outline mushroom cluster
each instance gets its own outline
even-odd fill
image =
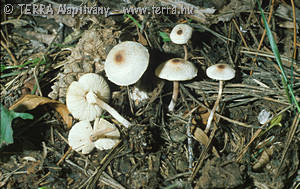
[[[103,77],[95,73],[88,73],[81,76],[78,81],[73,81],[68,88],[66,96],[66,103],[67,107],[73,116],[80,121],[73,126],[69,133],[69,144],[75,150],[86,154],[92,151],[95,147],[101,150],[110,149],[120,140],[120,134],[118,130],[114,125],[103,119],[99,119],[104,109],[111,114],[118,122],[127,128],[133,125],[122,116],[113,108],[108,103],[110,96],[110,89],[107,83]],[[119,86],[129,86],[137,83],[148,68],[150,55],[147,49],[139,43],[131,41],[125,41],[113,47],[106,57],[104,68],[105,74],[109,80]],[[184,58],[173,58],[159,65],[155,70],[155,75],[160,78],[173,82],[173,89],[172,98],[168,106],[170,112],[174,111],[179,91],[179,81],[183,81],[190,80],[197,76],[198,71],[195,65],[187,60],[187,47],[186,45],[192,34],[192,29],[189,25],[183,24],[178,24],[172,30],[170,34],[171,41],[176,44],[182,44],[185,52]],[[210,113],[206,127],[205,132],[208,132],[222,95],[223,81],[232,79],[235,75],[235,70],[231,68],[228,64],[217,64],[209,67],[206,71],[208,78],[219,80],[219,90],[217,99]],[[89,123],[94,120],[94,127]]]
[[[127,128],[132,125],[131,123],[122,116],[106,102],[110,99],[110,90],[108,84],[102,76],[94,73],[88,73],[81,76],[78,81],[74,81],[68,86],[66,97],[66,105],[73,117],[81,121],[73,126],[69,133],[69,143],[72,148],[77,151],[80,151],[84,154],[91,152],[94,147],[102,150],[112,148],[120,136],[119,131],[111,124],[105,120],[99,119],[104,109],[108,112],[120,123]],[[142,45],[136,42],[128,41],[119,44],[112,48],[112,49],[107,56],[104,67],[106,75],[110,81],[120,86],[127,86],[136,83],[147,69],[149,62],[149,54],[147,49]],[[89,123],[95,119],[93,129]]]

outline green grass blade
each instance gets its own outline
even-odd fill
[[[290,102],[294,103],[296,107],[298,112],[300,113],[300,108],[293,91],[292,87],[289,83],[283,67],[280,56],[279,51],[268,24],[263,11],[258,0],[256,0],[260,11],[262,16],[268,38],[273,52],[277,63],[281,71],[282,81],[286,92]]]
[[[132,15],[128,14],[124,14],[124,17],[127,17],[133,21],[137,26],[140,30],[142,30],[142,26]]]
[[[163,32],[159,31],[159,35],[163,40],[163,42],[170,42],[171,40],[169,36],[170,35],[165,32]]]

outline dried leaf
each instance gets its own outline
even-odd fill
[[[71,128],[73,119],[71,115],[71,114],[67,108],[65,104],[59,103],[51,103],[50,106],[56,110],[61,116],[67,125],[68,128]]]
[[[194,138],[203,145],[206,146],[209,141],[209,139],[205,132],[201,129],[197,127],[196,127],[193,133]],[[212,146],[212,150],[213,154],[217,157],[221,157],[220,156],[218,152],[214,146]]]
[[[273,154],[273,148],[271,147],[269,148],[264,150],[258,160],[253,166],[253,169],[256,170],[260,169],[261,168],[267,164],[267,162],[268,164],[270,160],[270,156],[274,155]]]
[[[212,18],[213,22],[214,23],[223,22],[227,22],[240,13],[243,12],[247,11],[252,10],[255,4],[255,2],[251,0],[252,1],[246,0],[231,0],[229,4],[225,6],[220,10],[218,11],[219,13],[218,15],[214,15],[214,18]]]
[[[13,24],[15,28],[18,28],[23,27],[29,24],[28,21],[21,19],[10,19],[12,20],[8,20],[1,22],[1,25],[9,24]]]
[[[138,33],[138,42],[145,46],[149,45],[148,44],[147,41],[143,35],[139,32]]]
[[[202,124],[205,125],[207,124],[207,121],[210,114],[205,108],[201,107],[200,107],[198,111],[200,112],[200,115],[199,115],[201,119]]]
[[[205,146],[206,145],[207,145],[209,139],[208,138],[208,137],[204,131],[199,128],[196,128],[193,135],[194,135],[195,139],[199,142]]]
[[[30,110],[32,110],[39,106],[47,104],[51,106],[53,108],[60,114],[67,125],[69,129],[72,125],[72,118],[70,115],[70,113],[67,108],[66,105],[61,103],[61,102],[45,97],[43,97],[35,95],[26,95],[20,99],[13,105],[9,108],[9,110],[13,110],[17,112],[24,112]]]
[[[175,1],[171,0],[160,0],[160,3],[164,6],[170,7],[174,7],[178,10],[176,11],[180,11],[184,10],[187,17],[188,17],[201,23],[208,24],[208,22],[206,14],[210,15],[214,13],[216,10],[213,8],[200,8],[192,4],[188,3],[184,1],[179,0]]]

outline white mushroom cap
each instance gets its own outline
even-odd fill
[[[173,43],[178,44],[183,44],[187,43],[187,41],[191,38],[192,34],[192,27],[186,24],[177,24],[172,30],[170,34],[170,38]]]
[[[226,64],[216,64],[207,68],[206,73],[209,78],[219,80],[230,80],[235,77],[235,71],[230,65]]]
[[[107,150],[113,148],[120,140],[120,133],[118,129],[111,123],[102,118],[100,120],[98,119],[95,120],[94,127],[94,133],[99,133],[103,132],[105,137],[106,138],[101,138],[95,141],[94,143],[96,148],[100,150]],[[112,132],[107,132],[106,134],[106,131],[110,131]]]
[[[169,60],[168,61],[161,64],[157,67],[155,71],[155,75],[160,78],[165,79],[171,81],[182,81],[189,80],[197,76],[197,71],[198,71],[194,64],[188,61],[184,61],[184,59],[178,58],[174,58]]]
[[[92,101],[94,100],[90,98],[90,93],[94,93],[97,97],[107,102],[110,96],[110,91],[109,87],[104,78],[94,73],[89,73],[81,76],[78,81],[73,81],[70,85],[67,91],[66,98],[66,104],[68,109],[74,117],[80,120],[87,120],[91,121],[102,114],[102,109],[96,104]]]
[[[139,43],[131,41],[126,41],[117,45],[111,49],[107,56],[105,63],[104,69],[107,76],[109,80],[116,84],[120,86],[127,86],[136,83],[141,77],[146,70],[148,66],[149,62],[149,55],[148,50],[144,46]]]
[[[85,120],[86,121],[81,121],[73,125],[73,126],[69,132],[68,139],[69,144],[72,148],[74,150],[78,152],[82,152],[83,154],[87,154],[91,152],[94,148],[95,147],[94,143],[90,140],[90,136],[91,136],[93,131],[89,121]]]

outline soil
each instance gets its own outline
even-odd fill
[[[111,99],[108,103],[133,124],[128,130],[106,112],[101,116],[117,127],[121,134],[120,142],[111,149],[102,151],[95,149],[90,154],[83,154],[72,149],[68,143],[69,124],[61,113],[48,104],[39,105],[26,112],[34,116],[33,120],[14,119],[12,123],[14,143],[0,147],[0,188],[151,188],[273,188],[298,188],[300,184],[299,146],[300,142],[299,109],[289,99],[286,92],[281,71],[274,57],[268,36],[264,34],[265,27],[256,1],[218,0],[177,1],[161,0],[136,0],[132,1],[118,0],[87,1],[67,0],[54,1],[44,0],[34,2],[51,6],[56,12],[60,3],[75,7],[84,5],[89,6],[110,7],[113,11],[108,15],[78,14],[74,15],[52,14],[46,15],[22,14],[22,10],[16,2],[1,0],[2,5],[12,4],[15,10],[10,14],[1,13],[1,104],[9,108],[25,95],[31,94],[57,100],[65,105],[66,93],[69,85],[86,73],[96,73],[104,77],[111,89]],[[299,41],[300,0],[293,1],[262,1],[261,5],[267,20],[270,16],[269,26],[277,44],[286,76],[293,91],[296,101],[300,100],[300,64]],[[137,41],[148,49],[150,56],[149,67],[136,85],[121,87],[109,81],[105,74],[104,65],[106,56],[113,47],[123,41]],[[193,29],[192,38],[187,42],[188,58],[198,69],[198,75],[190,81],[179,81],[179,97],[173,112],[168,112],[168,105],[172,97],[173,83],[154,76],[154,70],[158,65],[172,58],[183,58],[185,54],[183,46],[171,42],[168,36],[174,26],[180,23],[189,24]],[[205,71],[208,67],[218,63],[230,64],[237,71],[234,79],[224,82],[222,96],[209,131],[205,132],[207,121],[218,95],[219,82],[207,77]],[[133,14],[128,16],[119,11],[126,7],[161,7],[182,5],[195,8],[194,14]],[[136,88],[141,89],[149,98],[132,98],[133,93],[138,96]],[[267,121],[260,124],[259,116]],[[79,122],[74,118],[72,124]],[[29,4],[33,2],[23,1]]]

